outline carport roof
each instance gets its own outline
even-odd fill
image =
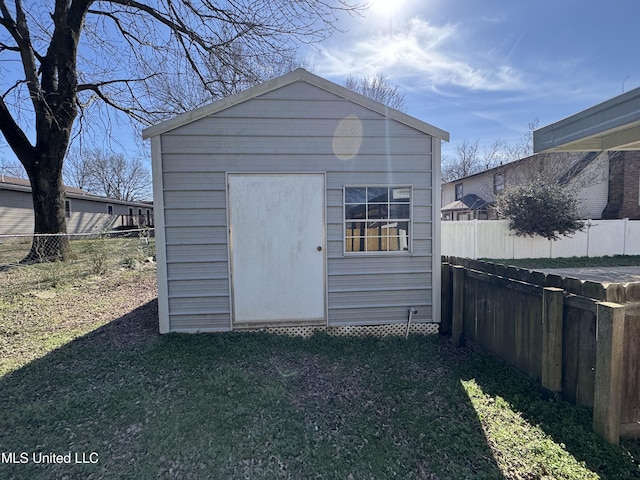
[[[632,90],[533,132],[534,152],[556,152],[569,151],[640,150],[640,87]]]

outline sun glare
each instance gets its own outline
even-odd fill
[[[369,0],[368,4],[371,12],[376,15],[382,17],[389,17],[393,16],[399,12],[403,8],[404,0]]]

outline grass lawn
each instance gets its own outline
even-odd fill
[[[269,479],[553,479],[640,478],[638,442],[626,442],[620,447],[608,445],[591,432],[591,412],[544,395],[537,386],[509,366],[467,350],[452,348],[446,338],[438,336],[399,338],[335,338],[320,334],[304,339],[257,333],[239,333],[160,336],[157,332],[157,309],[153,269],[125,267],[32,290],[4,288],[0,295],[0,479],[90,478]],[[39,453],[62,455],[60,463],[36,463]],[[7,285],[14,280],[15,271],[0,272],[0,284]],[[24,267],[36,271],[47,265]]]

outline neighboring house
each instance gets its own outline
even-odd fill
[[[340,331],[350,328],[404,330],[410,318],[412,332],[439,321],[440,285],[439,205],[440,145],[449,133],[300,69],[284,76],[144,130],[143,137],[151,138],[155,204],[158,211],[156,230],[160,332],[193,332],[280,327],[302,331],[317,329]]]
[[[507,187],[525,183],[537,177],[542,177],[551,181],[556,181],[575,192],[578,200],[581,217],[585,219],[618,218],[639,218],[640,211],[613,209],[615,203],[625,204],[617,198],[632,198],[637,208],[638,204],[638,175],[635,176],[635,190],[630,186],[624,186],[634,181],[626,178],[627,171],[639,169],[640,152],[589,152],[585,153],[546,153],[538,154],[443,184],[442,189],[442,205],[441,212],[443,220],[451,220],[496,219],[494,207],[496,198]]]
[[[65,187],[66,197],[65,209],[68,233],[82,233],[97,232],[119,228],[153,225],[153,204],[149,202],[127,202],[111,198],[96,196],[77,188]],[[0,234],[8,235],[32,234],[34,229],[33,204],[30,182],[26,180],[0,175]]]

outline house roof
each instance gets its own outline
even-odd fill
[[[148,208],[153,206],[153,202],[129,202],[113,198],[95,195],[78,188],[66,186],[64,187],[67,198],[85,199],[83,200],[103,202],[110,204],[116,204],[134,206]],[[30,180],[12,177],[1,174],[0,177],[0,190],[8,190],[25,192],[30,193],[31,189]]]
[[[154,137],[249,100],[296,82],[305,82],[357,104],[427,134],[449,142],[449,133],[436,127],[339,85],[320,77],[300,68],[282,76],[253,87],[239,93],[177,116],[143,130],[142,134],[144,139]]]
[[[533,136],[535,152],[552,151],[567,151],[640,150],[640,87],[639,87],[559,121],[534,131]]]
[[[459,210],[477,210],[485,207],[491,204],[475,194],[466,194],[459,200],[452,202],[441,208],[442,211]]]
[[[564,185],[568,184],[571,180],[577,176],[589,166],[599,156],[601,152],[587,152],[577,161],[573,163],[565,173],[558,178],[558,182],[560,185]]]
[[[494,167],[467,175],[463,177],[443,183],[443,185],[455,184],[467,179],[478,176],[502,172],[507,168],[512,169],[528,162],[542,158],[546,161],[566,161],[567,152],[550,152],[546,153],[539,153]],[[589,153],[581,156],[576,155],[574,159],[572,155],[571,161],[567,162],[567,171],[562,177],[565,183],[568,181],[589,165],[599,155]]]

